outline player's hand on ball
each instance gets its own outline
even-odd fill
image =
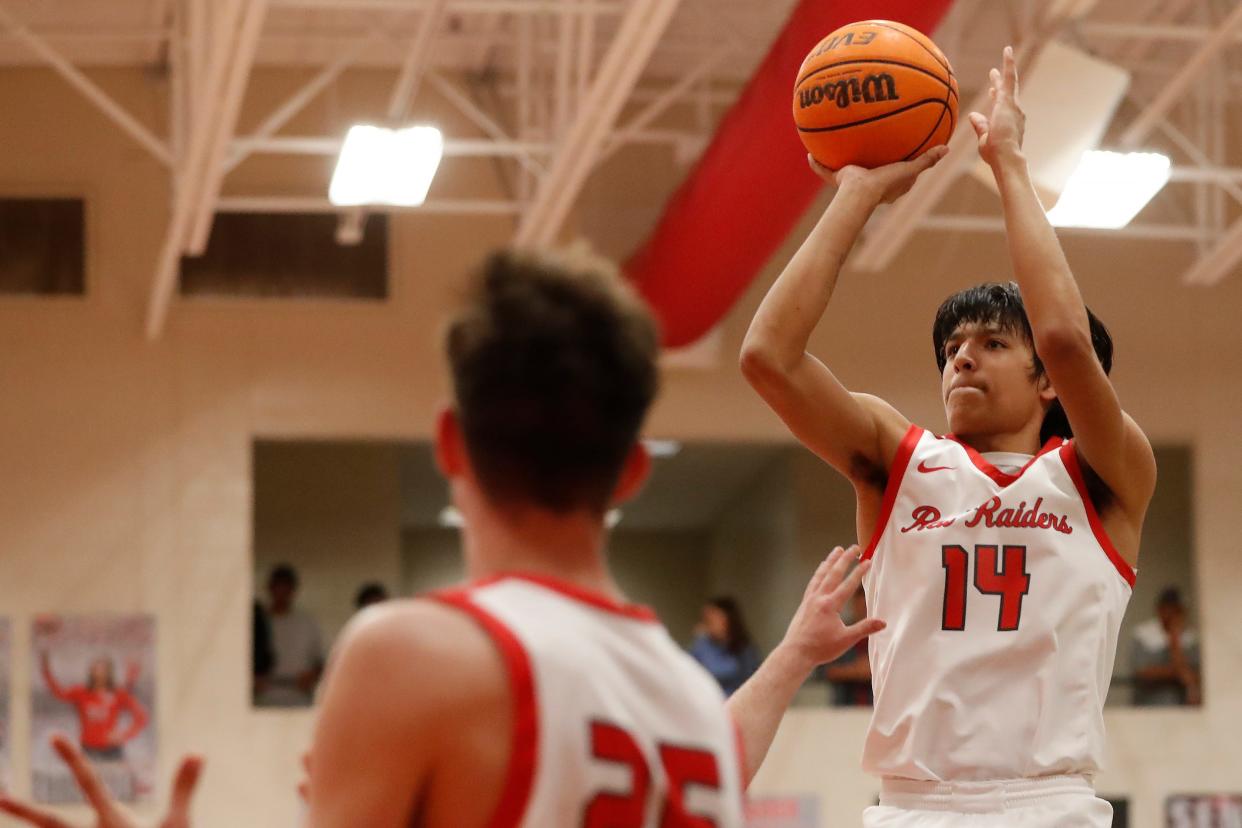
[[[96,814],[95,828],[140,828],[141,823],[130,813],[115,801],[75,743],[65,736],[57,735],[52,738],[52,745],[73,774],[85,798]],[[159,828],[190,828],[189,812],[192,796],[202,769],[202,760],[197,757],[188,757],[182,760],[174,781],[167,816],[157,824]],[[48,810],[0,795],[0,810],[36,828],[72,828],[72,824]]]
[[[884,629],[886,622],[873,618],[862,619],[846,626],[840,615],[841,610],[860,586],[863,577],[870,568],[871,562],[865,560],[850,570],[850,563],[858,559],[858,546],[851,546],[848,550],[838,547],[819,565],[806,589],[802,600],[780,645],[794,654],[810,669],[836,659],[863,638]]]
[[[945,145],[931,148],[915,159],[893,163],[871,169],[855,166],[847,166],[835,171],[824,167],[808,154],[808,161],[812,169],[823,179],[841,189],[856,188],[864,190],[878,203],[891,203],[911,189],[920,174],[932,167],[948,154],[948,149]]]
[[[1007,155],[1019,152],[1022,146],[1025,124],[1025,116],[1018,102],[1018,81],[1016,63],[1012,47],[1005,47],[1001,69],[992,68],[989,74],[991,110],[988,116],[977,112],[970,113],[969,118],[978,138],[979,152],[984,161],[994,167]]]

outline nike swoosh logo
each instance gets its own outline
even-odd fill
[[[921,461],[917,468],[918,472],[923,473],[928,473],[943,470],[951,470],[955,467],[944,466],[936,467],[930,467],[926,465],[926,461]]]

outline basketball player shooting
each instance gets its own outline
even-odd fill
[[[1022,152],[1023,122],[1013,50],[1005,49],[1002,69],[990,71],[991,112],[970,114],[980,152],[998,182],[1016,284],[981,284],[948,297],[936,313],[933,340],[950,434],[942,437],[918,427],[882,399],[849,390],[805,348],[828,305],[844,260],[875,207],[902,194],[944,151],[932,149],[917,160],[871,169],[816,170],[839,188],[827,211],[766,296],[745,338],[740,362],[745,377],[801,441],[848,479],[855,489],[858,538],[870,539],[860,558],[872,564],[863,581],[869,611],[888,623],[869,640],[876,703],[863,754],[863,769],[881,777],[881,804],[863,815],[867,828],[975,826],[1109,826],[1112,808],[1092,790],[1104,754],[1103,706],[1110,679],[1121,618],[1131,593],[1143,521],[1157,479],[1153,453],[1143,432],[1123,410],[1108,377],[1113,348],[1108,333],[1088,310],[1036,193]],[[752,756],[761,756],[786,698],[756,690],[785,679],[779,662],[771,660],[730,702]]]

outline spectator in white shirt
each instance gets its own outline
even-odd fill
[[[296,608],[294,604],[299,584],[298,574],[290,565],[282,564],[273,569],[268,581],[269,602],[268,611],[273,659],[272,669],[256,683],[256,704],[260,706],[285,707],[308,706],[312,704],[314,692],[323,668],[324,656],[321,636],[318,624],[310,614]]]

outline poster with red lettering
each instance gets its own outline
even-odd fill
[[[156,692],[155,621],[150,615],[110,615],[66,616],[49,614],[36,617],[32,623],[31,738],[31,795],[37,802],[54,804],[82,801],[73,779],[48,742],[54,733],[63,733],[75,739],[96,768],[105,785],[118,800],[132,802],[146,798],[152,791],[156,770],[155,696]]]

